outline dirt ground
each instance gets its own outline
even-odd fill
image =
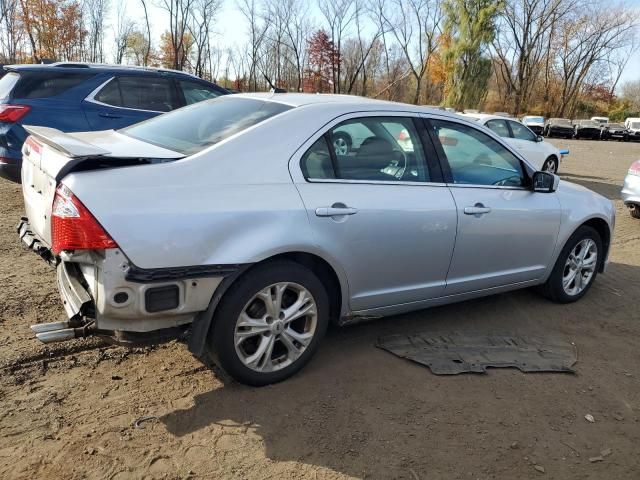
[[[193,358],[183,344],[173,343],[152,349],[128,350],[94,341],[78,341],[46,347],[32,337],[28,325],[63,318],[52,270],[34,254],[21,249],[13,229],[23,209],[18,187],[0,180],[0,479],[245,478],[249,479],[292,478],[518,479],[535,478],[578,479],[638,479],[640,473],[640,221],[632,219],[618,198],[623,178],[631,162],[640,158],[640,144],[584,141],[556,141],[572,150],[561,169],[562,176],[593,189],[617,202],[618,216],[609,271],[598,279],[586,298],[576,304],[561,306],[550,303],[532,291],[522,291],[414,313],[330,331],[316,356],[301,374],[281,384],[258,389],[245,387],[221,378]],[[524,335],[545,335],[575,342],[579,353],[576,374],[525,374],[513,369],[493,369],[489,373],[443,377],[373,347],[379,335],[427,330],[431,332],[468,331]],[[134,421],[151,416],[137,428]],[[594,416],[594,424],[584,419],[587,414]]]

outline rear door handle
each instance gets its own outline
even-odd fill
[[[477,204],[473,206],[469,206],[464,208],[464,213],[467,215],[476,215],[481,216],[479,215],[487,214],[491,212],[491,208],[487,207],[486,207],[481,203],[477,203]]]
[[[330,217],[337,216],[352,215],[356,214],[358,210],[356,208],[348,207],[320,207],[315,210],[316,216],[321,217]]]

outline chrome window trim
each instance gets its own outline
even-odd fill
[[[312,183],[343,184],[361,184],[382,185],[395,186],[399,185],[406,186],[431,186],[446,187],[447,183],[429,182],[396,181],[376,180],[359,180],[337,179],[316,179],[310,178],[306,179],[306,183]]]
[[[102,106],[110,108],[133,111],[155,113],[166,113],[168,112],[149,110],[132,108],[112,105],[101,102],[95,99],[95,96],[109,83],[117,78],[116,76],[112,76],[107,80],[100,85],[89,94],[84,100],[91,103]]]

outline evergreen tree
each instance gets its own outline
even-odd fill
[[[497,18],[504,8],[504,0],[446,0],[444,4],[445,18],[445,34],[450,40],[448,47],[444,55],[446,75],[445,94],[445,104],[460,110],[464,108],[476,108],[482,102],[486,95],[488,82],[492,69],[491,59],[485,54],[488,45],[494,40]]]

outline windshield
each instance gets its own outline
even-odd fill
[[[582,126],[588,127],[589,126],[596,126],[596,122],[594,121],[588,120],[586,121],[581,121],[580,124]]]
[[[10,72],[0,79],[0,100],[8,99],[10,95],[12,90],[18,81],[20,77],[18,73]]]
[[[119,132],[134,138],[187,155],[192,155],[231,136],[292,108],[281,103],[234,96],[226,96],[197,103],[151,119],[120,130]]]
[[[571,125],[569,124],[571,123],[569,119],[557,118],[552,118],[551,120],[550,118],[550,123],[563,124]]]
[[[523,118],[523,120],[525,124],[528,123],[543,123],[544,121],[544,117],[540,116],[528,116]]]
[[[608,128],[620,129],[625,128],[620,124],[614,123],[610,123],[609,125],[608,123]]]

